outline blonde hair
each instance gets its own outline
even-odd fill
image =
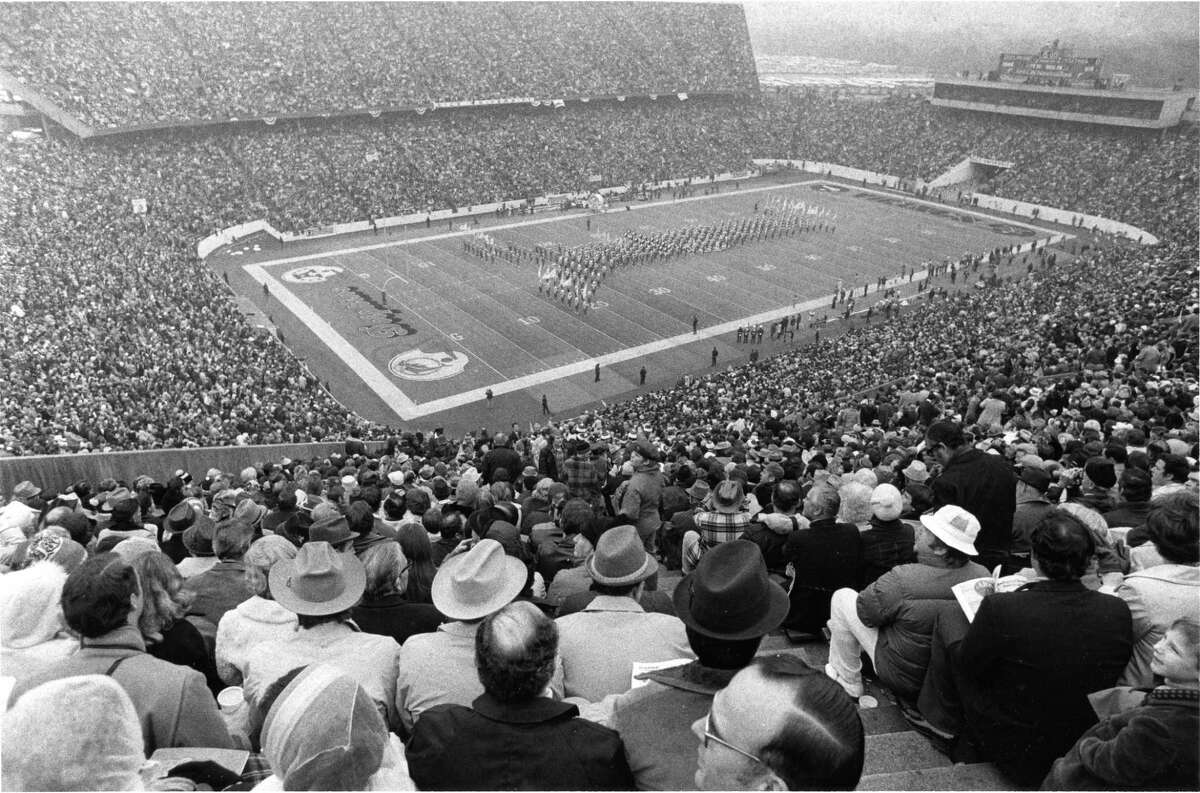
[[[408,561],[399,543],[395,541],[388,541],[372,545],[363,555],[362,560],[364,565],[366,578],[365,596],[369,598],[379,598],[399,592],[404,593],[399,581],[408,566]]]
[[[187,613],[194,597],[193,593],[182,589],[183,577],[169,557],[161,551],[150,551],[138,555],[129,562],[137,576],[143,600],[143,610],[138,622],[139,631],[148,643],[162,642],[162,631],[170,627]]]
[[[294,559],[298,551],[297,547],[280,535],[268,535],[252,543],[243,556],[245,586],[253,594],[271,600],[268,582],[269,571],[279,560]]]

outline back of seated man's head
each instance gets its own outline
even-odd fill
[[[734,677],[726,688],[715,695],[707,718],[698,720],[693,727],[703,745],[695,781],[700,789],[854,790],[860,780],[864,761],[865,733],[856,705],[837,684],[793,655],[780,654],[760,657]]]
[[[1169,563],[1193,565],[1200,561],[1200,499],[1194,491],[1182,491],[1170,494],[1157,501],[1147,516],[1146,523],[1147,533],[1163,558]]]
[[[440,532],[443,540],[450,540],[460,536],[464,525],[462,513],[455,511],[441,513],[441,525]]]
[[[555,623],[530,602],[515,600],[484,620],[477,631],[475,645],[475,659],[477,672],[486,692],[500,702],[511,703],[526,701],[537,698],[549,683],[554,671],[558,646],[558,633]]]
[[[442,533],[442,527],[445,517],[440,508],[432,507],[425,512],[422,516],[422,524],[427,533],[433,535]]]
[[[1119,483],[1120,492],[1125,501],[1134,503],[1150,501],[1152,489],[1152,480],[1150,474],[1139,468],[1127,468],[1122,472]]]
[[[929,426],[925,438],[927,447],[932,447],[939,444],[943,444],[950,449],[955,449],[963,445],[966,441],[961,426],[955,422],[947,421],[936,421]]]
[[[835,519],[841,506],[841,499],[837,489],[826,483],[820,483],[813,486],[805,499],[805,516],[813,520],[828,519]]]
[[[64,619],[70,628],[85,638],[100,637],[129,623],[129,616],[136,608],[132,597],[140,593],[137,576],[132,566],[115,553],[110,552],[96,555],[85,561],[69,575],[64,585],[61,600]]]
[[[772,497],[772,501],[777,511],[784,513],[794,512],[801,501],[802,492],[799,484],[794,480],[783,479],[776,483]]]
[[[1083,576],[1095,551],[1095,541],[1089,529],[1077,518],[1064,510],[1054,509],[1047,512],[1034,529],[1030,537],[1032,558],[1043,575],[1052,580],[1077,580]]]

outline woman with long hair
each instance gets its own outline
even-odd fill
[[[366,577],[365,589],[362,601],[352,609],[352,619],[365,632],[392,637],[401,645],[413,634],[435,631],[444,619],[432,604],[410,602],[406,596],[410,579],[410,564],[398,542],[387,541],[371,546],[362,556]]]
[[[432,559],[432,546],[427,532],[421,523],[408,523],[399,528],[398,541],[408,564],[408,582],[404,594],[409,603],[432,603],[431,591],[433,579],[436,573],[436,568]]]
[[[138,627],[146,643],[148,653],[162,660],[192,668],[204,674],[208,687],[215,694],[225,687],[219,676],[204,638],[199,629],[185,618],[192,601],[191,593],[182,589],[184,579],[170,558],[160,551],[145,551],[128,560],[137,575],[143,598],[143,610],[138,622]]]

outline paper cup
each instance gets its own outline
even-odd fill
[[[223,689],[219,692],[216,699],[221,710],[228,711],[236,710],[244,704],[244,693],[242,687],[238,686],[231,686]]]

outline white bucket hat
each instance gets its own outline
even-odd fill
[[[956,505],[948,505],[938,509],[935,513],[920,516],[921,523],[940,540],[950,547],[972,556],[978,555],[974,542],[980,530],[980,523],[973,514]]]

